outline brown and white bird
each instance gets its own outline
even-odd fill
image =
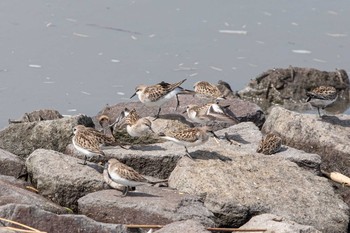
[[[177,103],[176,109],[177,109],[179,105],[178,94],[192,94],[195,92],[180,87],[181,84],[187,80],[185,79],[181,81],[173,84],[171,84],[164,82],[164,81],[154,85],[139,85],[135,88],[135,92],[130,98],[134,97],[136,95],[138,96],[139,100],[147,106],[150,107],[155,107],[155,106],[159,108],[158,111],[157,116],[156,114],[155,119],[159,118],[160,110],[161,112],[161,107],[167,102],[174,97],[176,97]]]
[[[282,143],[282,139],[278,136],[274,134],[270,133],[269,133],[262,139],[257,150],[258,153],[262,153],[266,155],[270,155],[279,152],[281,149]]]
[[[194,84],[194,90],[199,97],[203,97],[212,99],[213,100],[221,99],[225,99],[225,98],[217,86],[208,82],[204,81],[199,81]]]
[[[307,101],[308,103],[309,101],[312,106],[317,108],[319,116],[321,117],[320,110],[318,109],[322,108],[323,109],[329,105],[330,105],[335,102],[338,96],[335,88],[330,86],[320,86],[305,94],[308,98]]]
[[[167,180],[163,180],[154,182],[150,181],[144,177],[132,168],[122,163],[116,159],[112,158],[105,165],[105,169],[107,169],[107,172],[111,180],[115,182],[124,186],[123,195],[124,196],[126,196],[130,188],[142,185],[149,183],[149,184],[153,184],[167,182]]]
[[[201,106],[195,105],[189,105],[186,107],[186,111],[189,119],[193,121],[194,122],[202,124],[206,124],[209,122],[224,122],[232,124],[238,124],[239,120],[235,116],[227,114],[224,109],[225,108],[215,103],[209,103]]]
[[[159,136],[164,139],[168,140],[185,147],[186,154],[189,158],[193,159],[192,158],[188,151],[187,147],[192,147],[197,146],[203,144],[209,140],[209,136],[208,133],[211,133],[215,138],[219,138],[216,135],[209,126],[204,126],[202,127],[198,127],[190,128],[179,130],[172,131],[165,134],[166,133],[160,133]]]
[[[125,111],[125,118],[124,122],[121,126],[122,128],[125,124],[126,125],[126,129],[129,135],[133,137],[140,137],[145,135],[149,133],[155,133],[152,129],[152,125],[151,121],[146,118],[141,118],[137,113],[135,109],[132,109],[130,112],[127,108],[123,111]]]
[[[115,138],[111,136],[108,136],[92,128],[86,127],[82,125],[78,125],[73,128],[74,137],[73,135],[72,141],[75,148],[80,152],[84,154],[84,160],[83,165],[84,165],[88,164],[86,162],[89,157],[89,159],[95,155],[100,156],[104,156],[104,152],[101,150],[101,146],[104,145],[112,145],[116,143]]]

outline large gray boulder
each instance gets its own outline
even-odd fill
[[[332,86],[336,88],[340,96],[334,105],[333,103],[333,108],[341,112],[345,111],[349,102],[349,94],[350,82],[347,74],[345,70],[325,71],[309,68],[294,67],[290,66],[289,68],[276,68],[268,70],[259,75],[254,79],[242,90],[237,93],[244,99],[251,101],[259,105],[265,110],[277,104],[285,107],[291,109],[305,110],[311,107],[308,103],[305,103],[306,96],[306,92],[318,86]]]
[[[83,215],[78,215],[68,214],[58,215],[41,209],[35,206],[25,205],[8,204],[4,206],[0,206],[0,217],[5,218],[9,220],[16,221],[44,232],[56,233],[69,232],[92,233],[98,232],[101,233],[125,233],[127,232],[126,228],[122,225],[118,224],[109,224],[105,223],[97,222]],[[5,223],[6,227],[9,224]]]
[[[0,149],[0,174],[5,175],[18,177],[22,172],[24,172],[25,165],[24,167],[24,161],[18,157],[18,156],[11,153],[2,149]]]
[[[83,197],[78,200],[78,209],[79,213],[84,214],[97,221],[126,224],[151,224],[164,225],[176,221],[191,219],[196,220],[207,226],[215,226],[214,220],[214,215],[203,205],[203,201],[198,197],[191,195],[178,193],[178,191],[167,188],[144,185],[139,187],[133,192],[129,192],[127,196],[123,197],[119,191],[115,190],[105,190],[91,193]]]
[[[44,210],[59,214],[68,213],[68,210],[46,199],[40,195],[28,190],[26,187],[31,187],[25,182],[20,180],[16,180],[12,177],[4,176],[0,176],[0,206],[5,205],[10,203],[32,205]]]
[[[72,131],[73,127],[78,124],[83,124],[89,126],[93,126],[92,118],[82,115],[64,118],[60,119],[52,120],[30,122],[11,124],[0,131],[0,148],[1,148],[19,156],[25,158],[36,149],[40,148],[56,150],[57,151],[63,152],[68,144],[71,143]]]
[[[102,168],[98,165],[90,163],[91,164],[85,166],[77,163],[82,161],[72,157],[52,150],[40,149],[36,150],[27,158],[26,163],[27,169],[33,183],[39,191],[40,194],[58,204],[76,210],[77,206],[77,200],[81,197],[91,192],[95,192],[104,188],[104,182],[102,174]]]
[[[247,223],[240,227],[240,229],[266,229],[265,233],[293,233],[297,232],[310,233],[320,233],[322,232],[318,230],[311,226],[302,225],[279,216],[271,214],[260,214],[262,215],[255,216],[248,221]]]
[[[310,225],[324,232],[345,232],[348,227],[349,218],[348,216],[349,208],[334,192],[332,187],[326,178],[320,177],[293,162],[283,154],[296,153],[299,151],[286,146],[283,151],[274,155],[265,155],[254,152],[258,146],[259,131],[249,130],[249,123],[242,123],[228,129],[216,132],[221,136],[226,131],[242,145],[228,145],[214,146],[215,142],[211,140],[201,147],[201,151],[191,153],[194,160],[184,158],[180,160],[169,178],[169,186],[183,192],[195,195],[199,195],[205,198],[205,206],[217,216],[216,222],[220,225],[240,226],[246,222],[249,216],[267,213],[275,214],[303,225]],[[237,128],[246,128],[243,132]]]
[[[333,171],[337,171],[349,176],[350,176],[350,160],[349,162],[350,148],[349,138],[350,132],[350,115],[323,116],[321,119],[318,115],[312,114],[302,114],[287,110],[281,107],[273,107],[269,116],[262,129],[262,131],[266,133],[272,132],[281,136],[285,144],[309,152],[319,154],[322,158],[322,168],[330,172]]]

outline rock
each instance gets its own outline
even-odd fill
[[[119,147],[104,149],[105,156],[105,160],[109,160],[111,158],[115,158],[122,162],[131,167],[140,173],[144,175],[153,176],[162,179],[167,179],[175,167],[178,160],[184,155],[185,151],[183,147],[177,147],[177,151],[173,149],[169,150],[166,149],[173,147],[175,144],[168,142],[164,143],[161,143],[149,145],[136,145],[131,148],[127,150]],[[83,159],[83,155],[76,151],[72,144],[66,148],[66,154],[79,158]]]
[[[270,233],[276,233],[274,232],[283,233],[293,233],[297,232],[314,233],[320,233],[322,232],[318,230],[311,226],[302,225],[297,223],[278,216],[271,214],[264,214],[256,216],[255,216],[246,223],[239,229],[264,229],[268,230],[263,232]]]
[[[45,109],[40,109],[42,110],[37,110],[29,113],[25,113],[20,120],[9,120],[9,123],[18,123],[31,122],[47,120],[53,120],[63,118],[63,117],[57,110]]]
[[[0,149],[0,174],[4,175],[13,176],[17,177],[18,176],[23,172],[25,167],[24,165],[24,161],[19,158],[18,156],[11,153],[7,151]]]
[[[64,118],[56,120],[52,120],[32,122],[27,123],[11,124],[4,129],[0,131],[0,147],[12,153],[24,158],[26,157],[36,149],[41,148],[50,149],[63,152],[68,144],[71,143],[72,128],[78,124],[83,124],[89,126],[93,125],[92,118],[82,115],[72,117]]]
[[[77,200],[88,193],[100,190],[104,188],[104,182],[102,174],[102,167],[91,163],[85,166],[77,163],[82,161],[67,155],[54,151],[42,149],[37,149],[26,159],[26,164],[29,175],[32,177],[32,182],[43,196],[48,198],[59,205],[71,208],[72,210],[76,210],[77,206]]]
[[[215,224],[212,219],[215,216],[204,206],[202,201],[196,196],[185,194],[181,194],[177,191],[166,188],[154,187],[145,185],[137,187],[136,192],[129,192],[127,196],[122,197],[120,191],[114,190],[105,190],[91,193],[83,197],[78,200],[78,209],[79,213],[84,214],[97,221],[126,224],[155,224],[160,225],[168,224],[174,221],[193,219],[198,221],[207,226],[214,226]]]
[[[76,215],[68,214],[70,215],[62,214],[64,215],[59,215],[42,210],[38,207],[26,205],[22,205],[8,204],[0,207],[0,217],[19,222],[26,225],[45,232],[56,233],[69,232],[92,233],[98,232],[101,233],[126,233],[127,231],[125,227],[119,224],[109,224],[97,222],[83,215]]]
[[[287,108],[300,110],[311,109],[310,105],[305,103],[306,96],[306,92],[318,86],[324,85],[327,86],[333,86],[336,88],[340,95],[336,102],[333,105],[334,110],[338,112],[343,112],[347,109],[347,105],[349,102],[349,89],[350,85],[348,76],[345,70],[337,70],[333,72],[321,71],[316,69],[295,67],[290,66],[289,68],[285,69],[279,68],[275,69],[271,69],[261,74],[249,83],[246,88],[245,88],[237,93],[244,99],[251,101],[262,107],[265,111],[270,107],[277,104],[282,105]]]
[[[27,183],[23,181],[19,180],[11,180],[15,178],[12,177],[0,176],[0,206],[2,206],[10,203],[19,204],[24,204],[36,206],[41,209],[55,213],[61,214],[68,213],[68,210],[56,204],[33,192],[26,189]]]
[[[257,126],[261,126],[265,119],[265,117],[260,107],[253,103],[236,98],[227,98],[229,99],[220,101],[220,105],[224,106],[229,105],[227,109],[228,112],[235,115],[242,121],[250,121],[254,122]],[[179,95],[180,107],[175,111],[176,103],[176,99],[174,98],[164,105],[162,108],[160,119],[172,119],[176,118],[180,121],[184,121],[187,117],[183,112],[186,110],[186,106],[190,104],[194,104],[199,105],[207,103],[208,100],[202,99],[188,95]],[[156,115],[158,109],[146,107],[145,105],[138,101],[139,102],[132,102],[120,103],[112,106],[108,106],[101,110],[94,119],[96,121],[102,115],[107,115],[112,123],[116,118],[126,107],[130,109],[135,108],[138,114],[142,117],[152,116]],[[228,125],[221,124],[220,129]],[[155,122],[159,120],[158,118]]]
[[[155,231],[155,233],[176,233],[180,232],[193,233],[208,233],[211,231],[207,231],[205,227],[198,222],[193,220],[185,220],[187,221],[182,221],[174,222],[163,227],[162,229]]]
[[[282,137],[285,144],[297,148],[301,149],[307,152],[316,153],[322,157],[322,162],[321,169],[330,172],[336,171],[348,176],[350,176],[350,160],[349,162],[350,146],[349,142],[350,136],[350,115],[323,116],[321,119],[317,114],[302,114],[290,111],[280,107],[276,107],[272,109],[267,120],[262,129],[266,133],[272,132],[276,133]],[[343,196],[345,202],[350,206],[350,190],[346,187],[337,184],[337,192]]]
[[[315,175],[302,167],[298,166],[282,155],[301,152],[286,146],[284,151],[271,155],[263,155],[255,152],[261,137],[257,130],[248,130],[252,123],[243,123],[215,133],[222,136],[226,130],[229,134],[230,138],[240,142],[240,146],[235,144],[229,145],[222,141],[220,147],[212,140],[202,146],[200,150],[190,153],[194,159],[182,158],[179,162],[169,178],[169,186],[183,192],[204,197],[206,207],[216,215],[216,223],[222,226],[233,226],[238,227],[245,223],[250,216],[266,213],[272,213],[304,225],[311,225],[323,232],[345,232],[349,221],[348,216],[349,208],[334,192],[327,179]],[[304,153],[304,159],[309,155]],[[333,213],[330,215],[321,213]],[[318,155],[310,155],[315,157]]]

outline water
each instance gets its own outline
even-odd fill
[[[6,126],[9,118],[18,118],[26,112],[44,108],[58,109],[62,114],[75,114],[82,113],[94,115],[107,104],[112,105],[129,99],[136,85],[141,83],[152,84],[162,81],[173,82],[186,78],[184,88],[192,88],[193,83],[199,80],[206,80],[216,82],[221,79],[229,82],[235,90],[242,89],[249,81],[268,69],[276,67],[286,68],[290,65],[332,71],[338,68],[350,71],[349,16],[350,1],[327,1],[317,0],[301,1],[274,0],[260,1],[238,0],[234,1],[188,0],[171,1],[157,0],[129,1],[125,0],[73,1],[65,0],[59,1],[37,0],[30,1],[2,0],[0,4],[0,49],[1,53],[0,62],[0,128]]]

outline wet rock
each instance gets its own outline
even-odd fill
[[[219,146],[215,146],[215,141],[211,140],[202,146],[200,150],[191,153],[193,160],[183,157],[169,177],[169,186],[183,192],[205,197],[205,206],[216,215],[216,221],[219,225],[240,226],[246,222],[250,216],[266,213],[272,213],[304,225],[311,225],[323,232],[345,232],[348,226],[348,207],[334,192],[332,187],[326,178],[316,176],[303,167],[298,166],[288,158],[284,156],[290,153],[300,153],[300,151],[286,146],[284,151],[271,155],[263,155],[255,152],[261,137],[255,130],[249,130],[251,123],[242,123],[216,133],[220,135],[228,131],[231,139],[235,139],[240,145],[221,142]],[[309,154],[317,159],[317,155],[303,153],[305,160]],[[333,213],[328,215],[323,213]]]
[[[59,214],[68,213],[68,210],[56,204],[33,192],[26,188],[29,184],[20,180],[16,180],[12,177],[0,176],[0,206],[2,206],[10,203],[19,204],[23,204],[32,205],[44,210]]]
[[[0,148],[1,148],[19,156],[25,158],[36,149],[41,148],[50,149],[63,152],[68,144],[71,143],[72,128],[78,124],[83,124],[89,126],[93,126],[92,118],[82,115],[64,118],[56,120],[52,120],[15,124],[11,124],[0,132]]]
[[[303,111],[312,108],[309,104],[305,103],[306,97],[306,92],[318,86],[324,85],[327,86],[334,86],[339,93],[339,97],[333,107],[334,111],[338,112],[343,112],[348,108],[349,102],[349,91],[350,85],[348,76],[345,70],[337,70],[332,72],[322,71],[311,68],[290,67],[286,69],[281,68],[271,69],[261,74],[249,83],[246,88],[238,92],[243,99],[251,101],[262,107],[265,111],[270,107],[274,105],[283,105],[285,108]]]
[[[19,222],[44,232],[56,233],[69,232],[93,233],[97,232],[102,233],[125,233],[127,232],[126,228],[122,225],[118,224],[109,224],[97,222],[83,215],[70,215],[62,214],[64,215],[59,215],[45,211],[39,208],[34,206],[24,205],[8,204],[0,207],[0,217]],[[10,225],[6,223],[6,226]]]
[[[129,192],[127,196],[122,197],[120,192],[116,190],[105,190],[88,194],[78,200],[78,211],[97,221],[102,221],[111,223],[134,224],[168,224],[174,221],[193,219],[198,221],[207,226],[212,226],[216,224],[212,221],[213,215],[203,204],[199,197],[186,194],[181,194],[175,190],[145,185],[139,187],[133,192]]]
[[[31,122],[49,120],[53,120],[63,118],[63,117],[57,110],[45,109],[40,109],[42,110],[37,110],[29,113],[25,113],[19,120],[9,120],[9,123],[18,123]]]
[[[73,209],[71,210],[76,210],[77,206],[77,200],[88,193],[100,190],[104,188],[104,181],[101,173],[103,168],[97,164],[91,163],[85,166],[77,163],[82,161],[72,157],[52,150],[40,149],[36,150],[27,158],[26,163],[27,169],[33,183],[39,191],[40,194],[58,204]]]
[[[209,233],[203,225],[196,221],[192,220],[185,220],[187,221],[182,221],[174,222],[163,227],[162,229],[155,231],[155,233],[176,233],[180,232],[193,233]]]
[[[265,117],[260,107],[253,103],[236,98],[228,98],[228,99],[220,101],[220,105],[225,106],[230,105],[227,109],[229,114],[233,114],[238,117],[242,121],[250,121],[254,122],[257,126],[261,126],[265,119]],[[176,111],[176,100],[175,98],[171,100],[162,107],[161,115],[160,118],[167,119],[172,119],[176,118],[180,121],[184,121],[186,119],[186,114],[182,113],[186,110],[186,106],[190,104],[202,105],[208,102],[208,100],[195,97],[188,95],[179,95],[180,106]],[[107,115],[110,119],[111,122],[114,122],[121,112],[126,108],[130,109],[135,108],[138,114],[142,117],[152,116],[152,117],[156,115],[158,108],[150,108],[139,102],[132,102],[120,103],[112,106],[108,106],[101,110],[94,119],[95,123],[97,118],[102,115]],[[223,124],[222,124],[218,130],[228,126]]]
[[[264,229],[268,230],[263,232],[269,233],[273,233],[277,232],[282,233],[293,233],[297,232],[314,233],[320,233],[322,232],[318,230],[311,226],[302,225],[295,222],[279,216],[271,214],[263,214],[254,217],[241,227],[239,228],[242,229]]]
[[[4,175],[13,176],[17,177],[18,176],[23,172],[25,167],[24,165],[24,161],[17,156],[7,151],[0,149],[0,174]]]

